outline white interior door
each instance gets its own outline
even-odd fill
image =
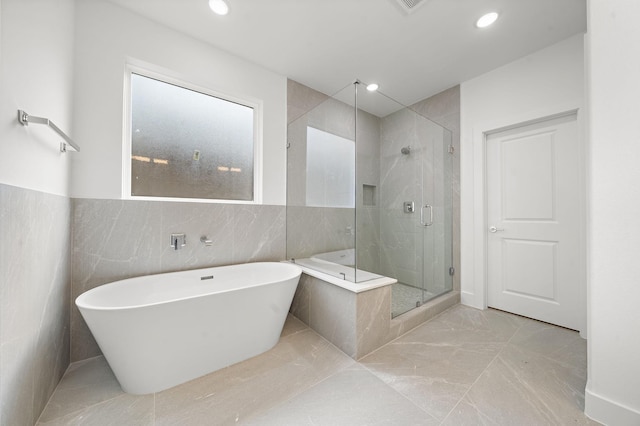
[[[488,306],[578,330],[583,327],[582,320],[586,307],[583,302],[584,268],[582,241],[582,206],[580,164],[582,157],[576,112],[568,115],[514,128],[487,136],[487,180]]]

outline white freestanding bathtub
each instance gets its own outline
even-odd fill
[[[301,274],[301,269],[294,264],[269,262],[244,264],[138,277],[106,284],[83,293],[75,302],[124,391],[133,394],[147,394],[163,390],[257,355],[271,349],[278,341]]]

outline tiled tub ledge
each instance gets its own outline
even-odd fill
[[[397,281],[386,277],[361,283],[354,283],[342,280],[320,272],[303,267],[303,272],[290,311],[296,317],[355,360],[359,359],[460,302],[460,294],[456,291],[450,292],[438,297],[407,313],[391,319],[391,285]]]

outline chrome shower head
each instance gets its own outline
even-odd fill
[[[405,155],[409,155],[411,151],[411,147],[410,146],[406,146],[401,148],[401,154]]]

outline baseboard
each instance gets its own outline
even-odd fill
[[[630,408],[590,391],[588,384],[585,390],[585,414],[590,418],[606,425],[615,426],[635,426],[640,425],[640,412],[634,410]]]
[[[478,309],[483,309],[486,307],[482,306],[478,306],[477,299],[475,293],[466,292],[461,290],[460,295],[460,303],[463,305],[471,307]]]

